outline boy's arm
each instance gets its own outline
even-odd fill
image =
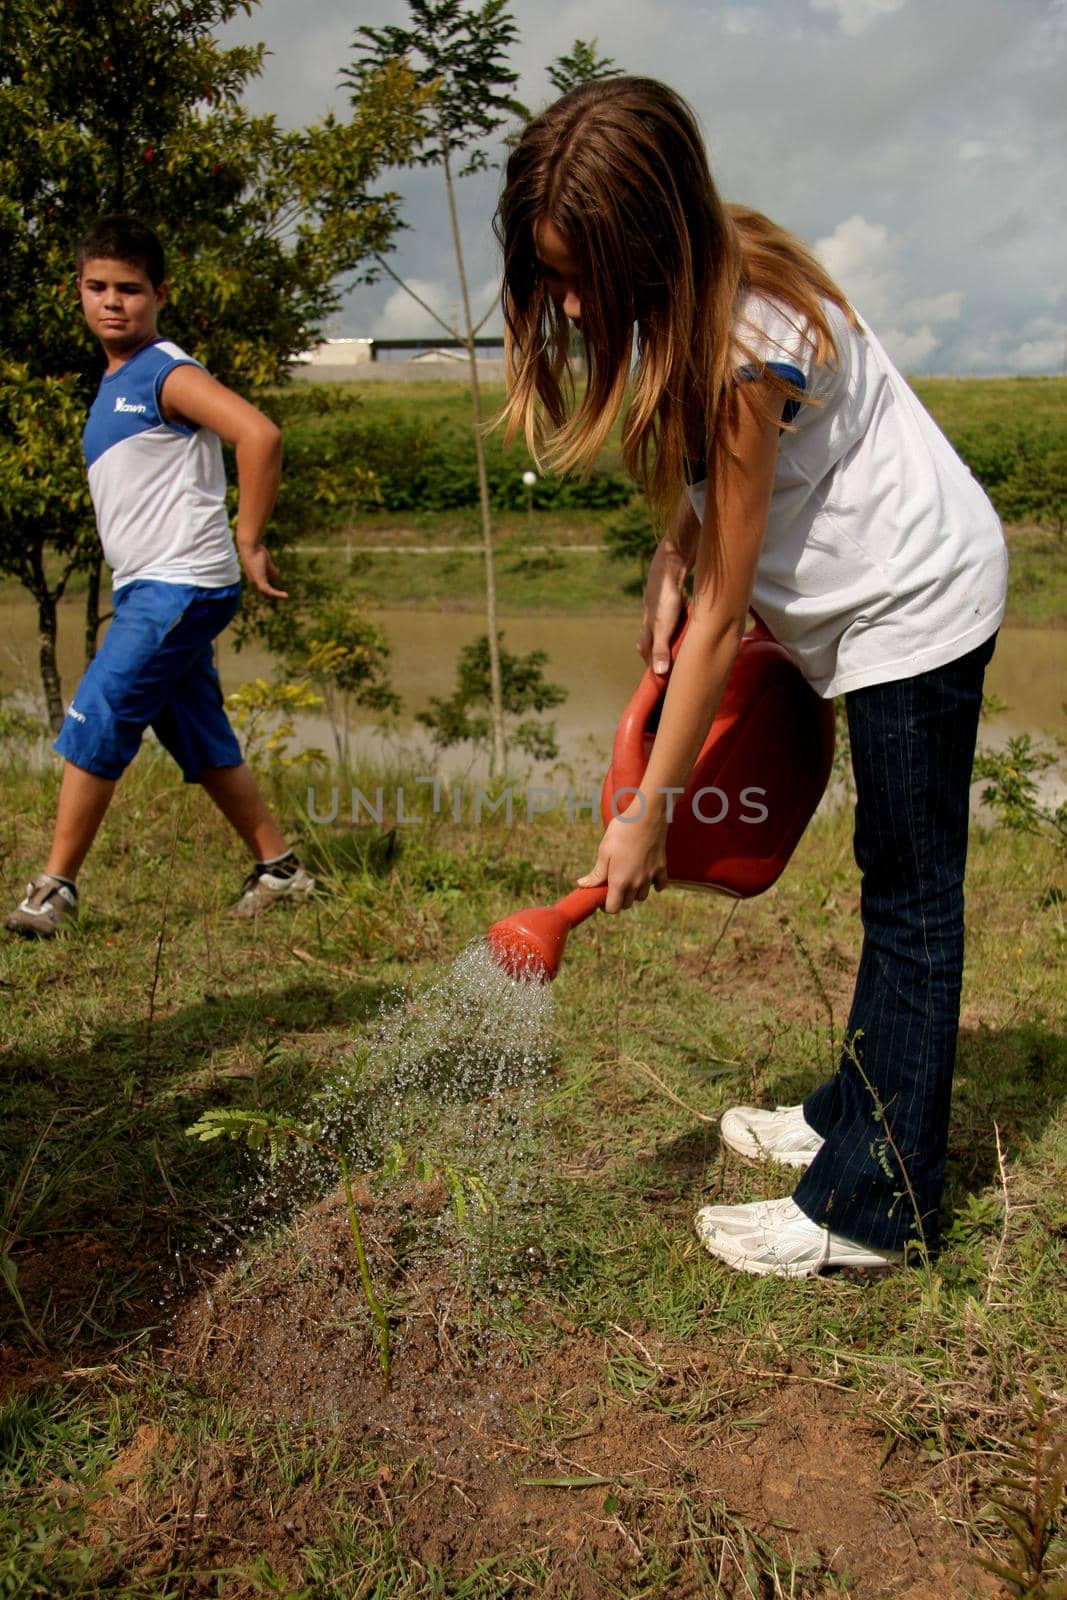
[[[174,368],[164,379],[160,395],[161,410],[168,421],[209,429],[235,447],[238,481],[236,541],[241,563],[250,582],[267,596],[285,598],[287,593],[273,586],[277,574],[273,561],[261,541],[276,498],[281,468],[281,434],[275,425],[257,409],[197,366],[185,364]]]

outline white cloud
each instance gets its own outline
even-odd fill
[[[376,338],[410,338],[444,336],[444,331],[428,310],[419,304],[405,288],[397,285],[389,296],[377,317],[372,332]],[[452,323],[458,315],[458,293],[448,290],[442,282],[411,278],[406,280],[415,294],[447,322]]]
[[[957,152],[959,160],[966,162],[1004,162],[1017,164],[1029,160],[1033,154],[1032,145],[1002,137],[995,140],[980,138],[966,138],[959,144]]]
[[[908,301],[909,314],[913,319],[934,322],[956,321],[960,319],[964,300],[964,296],[962,290],[949,290],[932,297],[919,297]]]
[[[906,373],[924,369],[928,358],[941,344],[941,338],[926,324],[910,331],[892,326],[883,326],[880,331],[881,341],[889,352],[898,368]]]
[[[741,37],[752,32],[756,25],[757,17],[755,7],[751,5],[730,5],[726,11],[723,20],[723,26],[727,35]]]
[[[810,0],[815,12],[837,13],[842,31],[847,35],[854,36],[864,33],[885,15],[900,11],[908,0]]]
[[[420,305],[407,288],[396,285],[379,312],[371,330],[372,336],[380,339],[399,338],[426,338],[429,342],[449,337],[433,316],[432,311],[459,331],[462,318],[462,311],[458,288],[439,280],[431,281],[410,277],[404,280],[425,305]],[[476,323],[489,312],[489,316],[479,331],[484,335],[499,333],[503,324],[496,306],[499,298],[499,281],[493,278],[477,284],[471,291],[471,312]]]
[[[511,62],[520,73],[519,96],[535,108],[551,97],[545,67],[578,37],[592,39],[625,70],[662,78],[685,94],[700,117],[722,193],[756,206],[807,239],[833,240],[833,268],[904,364],[957,373],[1009,371],[1052,350],[1049,371],[1063,370],[1058,331],[1028,326],[1037,308],[1062,326],[1065,278],[1062,241],[1067,212],[1062,175],[1067,7],[1062,0],[816,0],[556,0],[508,0],[520,30]],[[321,114],[331,99],[343,110],[348,101],[335,85],[358,23],[411,25],[407,0],[314,1],[263,0],[224,29],[229,41],[265,39],[273,52],[252,103],[292,126]],[[432,288],[445,315],[457,300],[440,172],[418,169],[384,175],[380,187],[400,190],[408,229],[397,235],[393,265]],[[501,180],[495,171],[458,185],[462,229],[471,279],[486,284],[498,269],[498,250],[489,227]],[[367,335],[383,324],[429,338],[433,324],[415,320],[416,307],[391,303],[396,286],[384,279],[347,296],[336,332]],[[474,295],[478,316],[493,296]]]
[[[867,319],[902,370],[920,369],[942,344],[945,332],[936,330],[940,324],[957,322],[961,316],[965,294],[956,288],[932,296],[910,291],[907,279],[908,263],[899,241],[893,239],[885,225],[855,214],[838,225],[832,234],[816,241],[814,251],[863,317]]]
[[[815,252],[831,274],[852,297],[882,300],[890,269],[888,264],[889,242],[888,230],[882,223],[869,223],[863,215],[855,214],[835,227],[832,234],[815,241]],[[856,293],[856,283],[869,290],[868,297]]]
[[[503,331],[503,316],[500,304],[501,284],[499,277],[494,275],[483,282],[471,292],[471,303],[472,317],[476,324],[481,323],[479,331],[484,336],[500,335]]]
[[[1062,330],[1057,334],[1041,339],[1024,341],[1009,354],[1010,369],[1024,373],[1036,374],[1067,370],[1067,331]]]

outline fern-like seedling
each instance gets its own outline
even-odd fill
[[[1030,1398],[1028,1425],[1025,1436],[1008,1456],[1004,1472],[994,1481],[990,1504],[1012,1543],[1014,1560],[998,1562],[981,1557],[981,1564],[1003,1580],[1021,1600],[1067,1600],[1067,1582],[1050,1571],[1049,1556],[1061,1526],[1067,1470],[1067,1432],[1051,1416],[1037,1383],[1027,1380]]]
[[[267,1147],[272,1166],[278,1163],[287,1145],[293,1142],[304,1143],[324,1154],[338,1166],[343,1185],[349,1225],[365,1297],[378,1329],[379,1357],[385,1393],[389,1390],[391,1374],[391,1351],[389,1319],[371,1278],[352,1186],[351,1171],[345,1155],[322,1141],[317,1125],[300,1123],[259,1111],[226,1108],[206,1111],[186,1132],[204,1143],[223,1138],[243,1143],[253,1151]]]

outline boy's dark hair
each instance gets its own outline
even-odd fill
[[[148,276],[154,288],[158,288],[165,278],[165,259],[162,245],[153,230],[132,216],[122,213],[111,213],[97,217],[78,241],[76,258],[78,273],[82,271],[86,261],[93,259],[112,259],[140,266]]]

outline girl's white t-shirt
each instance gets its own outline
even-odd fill
[[[986,496],[865,324],[854,329],[837,306],[823,302],[838,357],[836,366],[816,363],[814,341],[800,316],[785,306],[751,294],[742,301],[735,329],[735,370],[739,381],[755,379],[769,366],[795,383],[809,403],[786,405],[772,500],[752,597],[753,607],[823,697],[915,675],[954,661],[991,637],[1002,621],[1006,598],[1007,553],[1000,521]],[[694,511],[704,517],[706,480],[688,487]]]

